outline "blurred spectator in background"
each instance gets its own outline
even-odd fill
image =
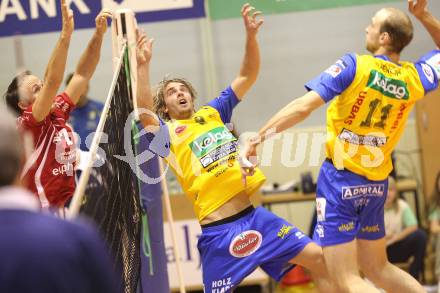
[[[0,292],[32,292],[36,293],[59,292],[104,293],[119,292],[120,284],[116,275],[112,270],[113,266],[107,249],[93,227],[85,223],[77,222],[68,222],[47,214],[40,213],[40,204],[37,198],[29,191],[22,187],[20,176],[25,160],[23,144],[17,129],[15,117],[0,106],[0,137],[0,165],[0,222]]]
[[[88,84],[85,92],[81,96],[79,100],[76,105],[76,108],[71,112],[69,122],[73,127],[74,131],[80,136],[81,140],[80,149],[83,151],[89,151],[88,147],[86,144],[86,139],[89,135],[91,133],[95,132],[98,125],[102,110],[104,106],[103,103],[93,100],[88,98],[87,94],[88,94],[89,87]],[[74,73],[70,73],[67,77],[65,83],[67,87]],[[89,147],[93,137],[89,137]]]
[[[391,263],[407,262],[411,256],[413,259],[410,265],[409,272],[415,279],[420,280],[423,275],[424,267],[424,261],[427,239],[426,233],[422,230],[418,228],[418,222],[413,212],[407,203],[402,199],[398,197],[396,182],[392,177],[389,177],[388,194],[385,204],[385,227],[387,246],[387,252],[388,258]]]
[[[440,171],[437,175],[436,179],[433,193],[431,197],[432,204],[431,205],[429,217],[430,223],[430,232],[433,234],[435,242],[435,273],[437,280],[439,283],[438,292],[440,293]]]

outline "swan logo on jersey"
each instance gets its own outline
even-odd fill
[[[407,84],[403,81],[386,77],[385,75],[378,71],[372,70],[370,74],[367,86],[368,87],[378,91],[384,95],[388,97],[397,99],[402,100],[407,100],[409,97],[409,92],[407,88]]]
[[[257,251],[261,245],[262,241],[262,236],[260,232],[253,230],[249,230],[244,232],[243,232],[236,236],[231,242],[229,247],[229,251],[232,256],[239,258],[247,257]]]

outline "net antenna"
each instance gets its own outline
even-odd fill
[[[137,71],[136,48],[136,35],[137,23],[134,12],[130,9],[121,9],[116,11],[114,21],[112,24],[112,37],[113,59],[113,69],[117,68],[118,61],[120,58],[121,47],[127,43],[130,63],[131,78],[133,102],[135,111],[135,119],[139,121],[138,109],[136,96],[137,84]],[[179,281],[180,291],[182,293],[186,293],[184,282],[180,253],[179,253],[174,221],[173,219],[167,184],[164,178],[161,183],[163,194],[163,199],[166,211],[167,221],[170,228],[173,247],[173,251],[176,262],[176,267]],[[164,174],[164,164],[161,158],[159,161],[160,174]]]

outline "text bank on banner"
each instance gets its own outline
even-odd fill
[[[150,22],[191,18],[205,17],[204,0],[100,0],[66,0],[75,15],[75,28],[93,28],[95,25],[95,17],[103,7],[116,10],[117,9],[128,8],[134,10],[138,22]],[[59,31],[61,30],[61,9],[59,0],[0,0],[0,37],[16,35],[17,34],[32,34]]]

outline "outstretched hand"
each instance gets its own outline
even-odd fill
[[[241,10],[241,14],[243,18],[246,30],[248,36],[254,36],[257,34],[260,27],[264,22],[264,19],[257,19],[257,16],[261,15],[263,13],[260,11],[255,11],[255,8],[253,7],[248,3],[247,3],[243,5]]]
[[[152,47],[154,40],[155,39],[149,38],[147,37],[146,33],[142,30],[137,29],[136,32],[136,56],[138,65],[149,63],[151,59],[152,55]]]
[[[112,12],[108,9],[103,9],[97,16],[95,19],[96,28],[96,32],[101,35],[103,35],[106,33],[108,26],[107,19],[111,19],[113,16]]]
[[[70,37],[72,35],[74,28],[74,23],[73,12],[68,6],[68,4],[66,4],[66,0],[61,0],[61,4],[62,22],[62,35],[66,37]]]
[[[239,154],[239,162],[242,175],[242,180],[244,185],[246,185],[246,179],[249,175],[250,176],[254,175],[255,171],[255,169],[257,166],[257,144],[255,144],[255,140],[251,139],[248,139],[241,148]]]
[[[421,17],[428,11],[427,8],[428,1],[426,0],[408,0],[408,9],[412,15],[413,14],[416,18],[420,18]]]

